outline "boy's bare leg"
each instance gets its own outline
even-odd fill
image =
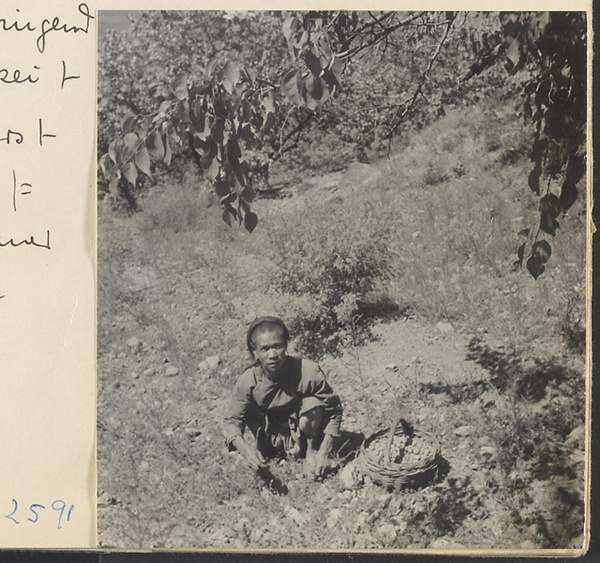
[[[306,438],[307,443],[306,458],[308,465],[314,465],[321,437],[324,414],[324,407],[316,407],[300,415],[299,428]]]

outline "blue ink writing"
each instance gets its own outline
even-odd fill
[[[13,516],[16,512],[18,508],[18,503],[13,497],[12,502],[14,507],[11,513],[5,516],[5,518],[12,520],[15,524],[19,524],[20,522],[16,520]]]
[[[57,500],[52,503],[52,509],[60,512],[58,520],[58,529],[62,529],[62,520],[66,506],[66,503],[62,500]],[[67,522],[70,521],[71,514],[74,509],[74,505],[71,505],[67,513],[67,517],[66,518]]]
[[[39,515],[36,511],[35,509],[37,508],[45,510],[46,507],[40,504],[32,504],[29,508],[29,509],[33,514],[35,517],[35,519],[30,518],[26,519],[30,522],[35,523],[38,521]]]
[[[5,519],[9,520],[16,525],[23,525],[38,524],[43,521],[46,514],[46,521],[52,513],[46,512],[47,508],[45,505],[38,503],[31,503],[27,509],[22,509],[18,515],[19,507],[17,500],[12,498],[12,508],[11,512],[5,515]],[[57,514],[58,518],[52,520],[55,522],[57,531],[63,529],[70,521],[75,508],[74,504],[69,505],[63,500],[57,499],[51,503],[52,510]],[[24,514],[21,512],[25,510]]]

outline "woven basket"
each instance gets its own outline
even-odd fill
[[[431,482],[436,478],[441,457],[439,442],[431,434],[415,430],[405,421],[398,418],[389,429],[385,429],[371,435],[362,444],[358,460],[360,469],[365,476],[369,476],[375,483],[388,487],[401,488],[422,486]],[[418,437],[427,441],[431,447],[431,455],[417,464],[403,463],[395,463],[390,460],[390,447],[395,436]],[[369,446],[386,434],[388,435],[387,444],[387,459],[381,460],[369,454]]]

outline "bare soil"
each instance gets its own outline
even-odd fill
[[[530,463],[512,457],[520,439],[512,425],[515,416],[501,387],[512,379],[510,355],[501,342],[483,344],[445,324],[430,327],[411,317],[374,326],[375,340],[358,349],[351,347],[339,358],[326,357],[320,362],[345,406],[344,433],[335,458],[340,467],[323,482],[316,482],[304,473],[301,462],[272,463],[272,471],[287,487],[287,495],[277,495],[244,465],[239,454],[226,452],[220,429],[234,375],[220,364],[216,369],[170,371],[160,329],[147,326],[143,331],[125,312],[113,321],[111,342],[107,342],[100,361],[101,385],[99,400],[99,526],[101,545],[124,547],[361,549],[402,548],[478,549],[576,547],[582,546],[583,418],[575,403],[581,398],[583,366],[576,356],[556,358],[553,377],[544,381],[544,372],[537,373],[535,398],[525,403],[529,419],[542,419],[550,409],[576,408],[571,425],[562,429],[563,443],[530,445],[546,453],[529,452]],[[440,443],[443,462],[437,482],[420,489],[389,490],[366,479],[340,481],[339,470],[353,461],[363,437],[388,426],[398,413],[420,431],[432,433]],[[522,377],[536,361],[533,349],[511,365]],[[515,461],[508,474],[506,464]],[[159,299],[147,292],[146,299]]]

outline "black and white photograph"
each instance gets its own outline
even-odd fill
[[[589,217],[588,170],[588,24],[586,12],[336,11],[98,11],[97,515],[99,548],[131,549],[401,553],[578,554],[589,542],[589,325],[587,290]]]

